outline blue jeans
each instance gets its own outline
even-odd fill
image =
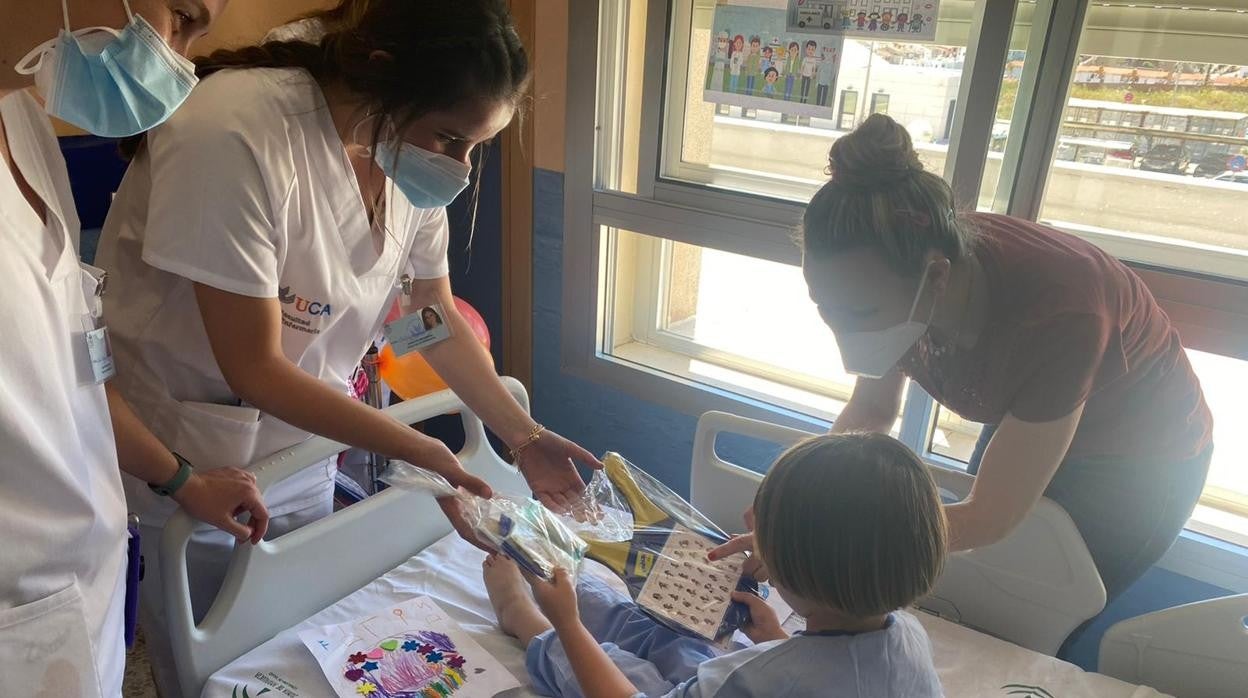
[[[578,583],[577,596],[582,623],[639,691],[649,696],[662,696],[696,675],[698,665],[721,654],[720,650],[701,640],[679,634],[659,624],[646,615],[627,596],[586,573]],[[526,665],[534,690],[543,695],[565,698],[584,698],[558,636],[550,629],[533,639],[527,648]]]
[[[1177,538],[1192,513],[1202,491],[1212,456],[1212,445],[1196,457],[1180,461],[1153,461],[1107,457],[1064,460],[1043,494],[1064,508],[1079,529],[1105,585],[1108,602],[1118,596],[1164,555]],[[985,425],[967,467],[969,474],[976,475],[985,449],[997,426]]]

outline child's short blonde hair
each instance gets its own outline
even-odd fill
[[[937,488],[927,468],[909,448],[887,435],[863,433],[819,436],[800,443],[781,456],[764,479],[754,499],[757,549],[776,584],[806,600],[857,617],[878,616],[909,605],[929,591],[943,567],[946,551],[946,523]]]

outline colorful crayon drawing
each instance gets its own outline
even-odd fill
[[[299,632],[300,639],[317,660],[323,674],[339,698],[485,698],[519,685],[515,678],[430,599],[420,596],[356,621]]]
[[[735,4],[731,1],[716,6],[704,80],[704,100],[719,105],[738,106],[744,111],[761,109],[790,116],[833,118],[835,111],[830,102],[839,68],[843,42],[839,35],[821,35],[786,30],[786,0],[776,0],[769,5],[759,0],[744,0],[747,4]]]
[[[440,698],[453,695],[466,685],[468,673],[468,663],[447,635],[434,631],[419,631],[385,639],[366,652],[357,652],[349,656],[344,669],[344,678],[356,685],[357,692],[377,698]]]
[[[940,0],[787,0],[786,30],[790,32],[798,31],[823,35],[836,34],[847,38],[913,42],[935,41]]]

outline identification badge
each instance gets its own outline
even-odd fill
[[[84,290],[88,311],[80,317],[80,331],[75,339],[79,378],[79,382],[84,385],[101,384],[115,376],[116,368],[106,325],[103,320],[103,297],[107,287],[108,277],[107,272],[84,264],[83,268],[86,273],[84,280]]]
[[[419,306],[413,304],[411,298],[411,279],[405,274],[401,281],[402,291],[399,300],[401,314],[398,319],[385,324],[383,332],[396,357],[400,357],[415,351],[423,349],[448,339],[452,336],[450,326],[445,322],[446,315],[442,305],[438,304]]]

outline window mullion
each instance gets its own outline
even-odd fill
[[[914,381],[909,381],[902,413],[899,439],[915,452],[921,455],[927,454],[930,441],[930,434],[935,425],[937,405],[931,396]]]
[[[955,115],[951,141],[945,165],[945,176],[953,188],[955,200],[973,206],[978,199],[995,117],[1001,83],[1001,77],[1008,49],[1017,0],[981,0],[977,3],[967,48],[966,63],[958,93],[958,109]]]

